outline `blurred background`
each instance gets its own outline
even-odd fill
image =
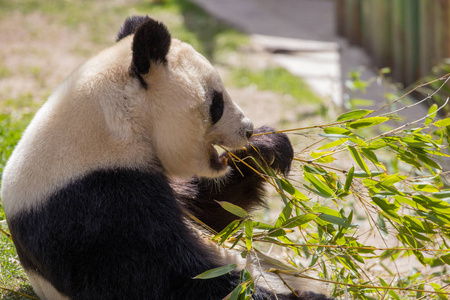
[[[310,114],[331,107],[348,109],[358,107],[378,107],[397,98],[421,83],[433,80],[450,72],[448,57],[450,56],[449,0],[245,0],[191,0],[96,1],[70,0],[0,0],[0,108],[4,112],[40,104],[64,77],[91,55],[114,42],[116,33],[126,15],[147,14],[166,23],[175,37],[188,42],[220,68],[232,88],[258,87],[258,91],[269,90],[291,95],[301,92],[288,86],[286,77],[293,75],[302,80],[314,95],[307,93],[301,102],[317,103],[316,95],[321,99],[322,108],[306,109]],[[436,91],[443,81],[436,81],[431,85],[416,89],[404,103],[408,105]],[[446,85],[424,104],[443,104],[450,91],[450,86]],[[410,108],[403,118],[417,118],[427,112],[428,106],[423,105]],[[275,82],[267,85],[274,78],[283,78],[284,88]],[[260,79],[250,73],[265,70]],[[240,91],[236,98],[249,97],[244,91]],[[448,106],[440,112],[444,114],[449,112]]]
[[[363,89],[365,98],[381,102],[386,98],[393,100],[400,93],[408,91],[421,83],[432,80],[450,72],[448,57],[450,56],[450,2],[446,0],[400,0],[396,1],[384,0],[250,0],[244,1],[194,0],[213,14],[227,21],[249,33],[266,36],[255,40],[277,56],[276,60],[284,67],[307,81],[317,93],[323,96],[329,96],[337,106],[350,106],[352,100],[351,89],[355,88],[348,80],[358,76],[365,81],[370,81],[378,75],[383,75],[384,85],[380,84]],[[436,82],[429,87],[419,89],[411,95],[414,100],[425,97],[439,87],[442,82]],[[426,104],[434,103],[443,104],[450,91],[448,84]],[[416,117],[424,111],[419,108],[408,111]]]
[[[191,0],[0,0],[0,173],[19,138],[34,114],[57,86],[76,68],[91,56],[114,43],[118,30],[127,16],[138,14],[146,14],[166,24],[174,37],[189,43],[213,63],[220,73],[230,94],[257,126],[268,125],[283,129],[303,127],[329,122],[347,109],[381,107],[414,89],[407,97],[385,108],[388,112],[404,106],[412,106],[400,112],[397,121],[408,122],[426,116],[432,103],[443,105],[450,92],[450,85],[436,79],[450,72],[450,0]],[[0,296],[4,299],[23,299],[18,293],[33,294],[16,257],[14,247],[4,234],[0,234]],[[317,133],[303,131],[300,136],[293,136],[293,141],[300,153],[317,139]],[[2,208],[0,210],[0,229],[7,228]],[[449,114],[450,106],[440,109],[441,117]],[[430,98],[419,105],[412,105],[432,94]],[[435,82],[418,88],[422,82]]]

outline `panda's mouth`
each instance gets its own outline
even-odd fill
[[[220,155],[215,146],[215,144],[211,144],[209,150],[210,160],[210,164],[211,168],[212,168],[219,171],[226,169],[228,165],[228,157],[229,157],[226,151],[223,151]],[[217,144],[217,146],[221,147],[221,146]]]

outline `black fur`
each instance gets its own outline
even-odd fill
[[[120,29],[118,33],[116,41],[118,41],[117,42],[126,37],[135,33],[137,27],[146,21],[150,20],[151,19],[147,16],[131,16],[133,17],[128,17],[125,21],[123,25]]]
[[[225,154],[228,158],[228,163],[231,168],[231,174],[222,184],[213,179],[201,178],[193,178],[191,182],[178,184],[177,189],[184,204],[189,211],[209,226],[217,231],[221,230],[238,217],[226,211],[214,200],[230,202],[243,208],[249,212],[263,205],[264,191],[264,182],[266,181],[253,170],[259,170],[258,165],[249,157],[252,156],[258,160],[263,166],[267,164],[276,171],[283,174],[288,174],[294,154],[291,143],[285,134],[270,134],[257,136],[250,138],[247,150],[237,150],[231,152],[246,163],[241,162],[229,155]],[[255,130],[255,133],[271,132],[275,129],[264,126]],[[250,165],[253,169],[250,168],[246,165]]]
[[[200,247],[183,221],[181,212],[166,178],[161,174],[150,174],[133,170],[117,170],[97,171],[71,184],[49,198],[43,207],[17,215],[10,220],[10,227],[19,256],[25,269],[30,269],[39,273],[50,281],[59,291],[75,299],[223,299],[236,285],[240,274],[234,273],[209,280],[194,280],[193,277],[209,269],[217,266],[207,251]]]
[[[132,65],[132,70],[138,74],[148,74],[151,64],[152,63],[166,63],[166,56],[169,50],[171,42],[171,36],[164,24],[149,18],[149,19],[137,27],[134,35],[132,47],[133,54]]]
[[[260,158],[264,164],[268,165],[273,169],[285,175],[289,173],[292,160],[294,156],[294,151],[288,138],[285,134],[277,133],[272,133],[276,130],[267,126],[262,126],[262,127],[255,129],[253,134],[255,135],[263,133],[271,133],[264,135],[254,136],[249,139],[249,145],[247,145],[248,152],[249,155]]]
[[[219,300],[229,294],[238,284],[240,274],[233,272],[210,280],[195,280],[191,278],[217,265],[209,250],[201,246],[184,221],[179,204],[183,204],[210,226],[219,230],[235,217],[230,216],[212,200],[227,200],[250,210],[260,205],[263,192],[262,178],[241,163],[234,167],[232,177],[223,185],[221,193],[214,189],[212,180],[192,180],[182,193],[176,194],[163,174],[124,169],[96,171],[70,184],[53,195],[40,207],[13,216],[9,221],[10,229],[21,261],[25,269],[37,272],[51,282],[59,291],[73,299],[198,299]],[[286,136],[272,135],[251,138],[251,142],[270,156],[258,159],[265,161],[274,156],[272,164],[279,172],[286,173],[290,166],[292,148]],[[307,293],[299,297],[282,294],[276,296],[280,300],[327,300],[326,296]],[[257,287],[253,299],[257,300],[276,299],[270,291]],[[252,151],[236,153],[243,158]],[[257,130],[272,131],[271,127]],[[238,166],[242,173],[236,171]]]
[[[224,110],[224,106],[223,93],[218,92],[214,91],[212,98],[212,102],[210,108],[210,115],[212,124],[214,124],[218,122],[221,118],[223,114]]]

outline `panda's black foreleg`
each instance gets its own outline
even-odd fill
[[[273,132],[273,128],[263,126],[254,131],[255,136],[251,137],[245,149],[236,150],[224,155],[228,156],[228,164],[231,169],[224,178],[215,179],[203,178],[193,178],[189,184],[183,183],[177,187],[175,183],[174,189],[178,192],[179,198],[185,208],[203,222],[217,231],[221,230],[238,217],[224,210],[216,201],[226,201],[241,207],[249,212],[263,205],[264,189],[264,179],[259,166],[270,166],[274,171],[287,175],[290,169],[293,156],[293,148],[286,134],[277,133],[261,135],[257,134]]]

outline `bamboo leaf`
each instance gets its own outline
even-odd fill
[[[416,294],[416,299],[420,299],[423,298],[424,294],[425,293],[417,291]],[[420,284],[418,288],[418,290],[422,291],[425,290],[425,286],[424,284]]]
[[[436,187],[431,185],[425,184],[417,184],[419,185],[414,185],[414,187],[413,187],[415,190],[430,193],[434,193],[439,192],[439,189]]]
[[[219,201],[215,200],[216,202],[222,206],[222,208],[223,208],[229,212],[241,218],[243,218],[247,216],[248,214],[245,210],[238,206],[228,202],[224,201]]]
[[[361,155],[357,149],[355,147],[351,146],[347,146],[347,148],[350,152],[353,158],[360,168],[366,172],[370,177],[371,173],[367,165],[364,161]]]
[[[304,165],[303,168],[304,171],[308,173],[320,175],[327,175],[327,172],[322,168],[311,165]]]
[[[363,155],[375,165],[380,167],[384,169],[385,169],[384,167],[379,161],[377,157],[373,151],[371,149],[367,148],[361,148],[361,151]]]
[[[377,221],[378,226],[384,238],[385,236],[385,239],[388,235],[388,232],[384,218],[382,214],[380,214],[382,213],[378,214]]]
[[[383,148],[387,146],[388,145],[386,141],[384,140],[375,140],[370,143],[368,147],[371,150],[375,150]]]
[[[316,158],[320,157],[322,158],[317,159],[316,162],[323,163],[330,163],[334,161],[335,159],[335,158],[327,154],[332,154],[331,150],[326,152],[312,152],[310,153],[311,157]],[[325,157],[321,157],[322,156],[323,156]],[[327,156],[324,156],[325,155]]]
[[[440,285],[436,283],[432,282],[430,284],[436,292],[445,292],[445,290],[442,290]],[[439,299],[444,300],[448,300],[448,297],[446,295],[442,294],[438,294]]]
[[[274,230],[269,233],[269,236],[272,237],[281,237],[286,235],[286,231],[284,229],[280,228],[281,229]]]
[[[321,220],[334,224],[344,227],[349,228],[353,227],[357,227],[357,225],[353,225],[349,223],[345,219],[331,215],[323,213],[318,216]]]
[[[240,281],[245,289],[244,293],[241,292],[241,296],[239,300],[250,300],[252,297],[254,291],[255,285],[252,276],[248,270],[244,268],[241,272],[240,277]]]
[[[384,178],[380,183],[387,186],[390,186],[398,182],[400,182],[407,178],[407,176],[401,176],[397,174],[392,174],[394,175],[390,175]]]
[[[349,140],[360,147],[366,147],[368,146],[366,142],[363,140],[357,137],[352,137],[350,138],[349,139]]]
[[[409,156],[402,154],[397,154],[397,158],[402,161],[415,167],[420,170],[420,168],[423,166],[416,160],[415,156],[414,158],[410,158]]]
[[[323,193],[320,191],[309,186],[305,185],[304,186],[305,188],[315,194],[320,196],[321,197],[325,198],[329,198],[331,197],[327,194]]]
[[[422,162],[431,167],[440,170],[442,170],[442,167],[437,163],[433,160],[425,155],[421,154],[417,154],[418,159]]]
[[[209,279],[218,277],[226,274],[236,269],[237,265],[235,264],[231,264],[229,265],[220,267],[208,270],[194,277],[193,279]]]
[[[450,126],[450,118],[444,118],[446,119],[442,119],[435,122],[432,124],[438,127],[443,127]]]
[[[279,216],[276,223],[275,222],[275,227],[277,228],[281,227],[281,226],[285,221],[289,219],[292,211],[293,206],[292,202],[289,202],[288,205],[285,206]]]
[[[349,136],[354,135],[352,132],[345,128],[339,127],[327,127],[323,130],[325,134],[335,134]]]
[[[390,203],[382,196],[381,196],[376,195],[372,197],[373,202],[385,212],[392,217],[397,218],[395,219],[399,218],[397,212],[400,207],[398,205]]]
[[[384,172],[378,171],[372,171],[374,170],[370,171],[370,175],[363,171],[355,171],[354,173],[354,177],[357,178],[363,178],[376,177],[381,175],[385,173]]]
[[[281,178],[281,183],[282,189],[290,194],[295,198],[299,200],[308,200],[308,197],[307,197],[301,192],[293,186],[290,182],[283,178],[282,180]]]
[[[230,249],[233,249],[238,243],[241,239],[243,235],[243,232],[241,232],[237,237],[236,235],[235,242],[231,245]]]
[[[247,248],[249,251],[252,247],[253,235],[253,222],[251,219],[247,219],[245,222],[244,227],[245,225],[245,240]]]
[[[436,116],[436,112],[438,108],[438,105],[435,103],[429,108],[428,113],[428,117],[426,119],[424,124],[427,126],[431,123],[432,123],[434,119]]]
[[[424,211],[420,210],[419,209],[418,213],[420,216],[424,216],[425,217],[429,220],[441,226],[447,226],[448,224],[449,223],[442,220],[442,219],[435,215],[437,214],[433,213],[428,213]]]
[[[323,150],[339,146],[347,141],[345,140],[347,139],[338,139],[338,140],[328,143],[324,145],[317,149],[318,150]]]
[[[403,230],[399,229],[399,232],[397,236],[401,242],[402,242],[407,245],[408,245],[413,248],[423,248],[424,246],[423,244],[414,238],[408,233],[407,233]]]
[[[366,118],[359,120],[347,123],[346,126],[349,128],[354,129],[358,129],[365,128],[381,124],[389,120],[389,118],[385,117],[368,117],[370,118]]]
[[[344,191],[347,192],[348,192],[352,182],[354,173],[354,167],[352,166],[349,171],[347,175],[346,181],[344,187]]]
[[[374,111],[373,110],[357,109],[359,110],[354,110],[340,115],[337,119],[339,121],[355,120],[358,119],[362,118],[367,115]]]
[[[305,214],[303,215],[294,217],[285,221],[282,225],[283,228],[291,228],[295,227],[300,226],[313,220],[318,216],[314,214]]]
[[[272,225],[265,223],[261,222],[257,222],[253,221],[253,228],[255,228],[263,230],[270,230],[274,228]]]
[[[308,173],[304,173],[304,178],[312,184],[319,192],[327,197],[331,197],[334,195],[334,191],[323,182],[313,175]]]
[[[242,284],[237,285],[235,289],[234,289],[232,293],[229,297],[230,298],[225,297],[224,300],[240,300],[240,296],[244,291],[245,287],[246,289],[246,284],[244,283],[240,283]]]
[[[446,198],[450,197],[450,190],[443,190],[440,192],[434,193],[433,196],[440,199]]]
[[[213,237],[213,240],[218,240],[216,239],[221,238],[219,242],[219,245],[224,243],[230,236],[236,232],[243,226],[243,222],[241,222],[238,220],[234,220],[226,227],[223,230]]]

